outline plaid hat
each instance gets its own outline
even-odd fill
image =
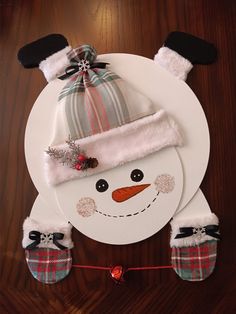
[[[174,120],[168,116],[164,110],[157,110],[149,98],[139,92],[117,75],[106,68],[108,64],[97,61],[97,53],[93,47],[86,45],[73,49],[64,40],[54,34],[27,45],[22,51],[26,53],[29,48],[37,53],[37,47],[41,45],[43,53],[36,60],[40,60],[39,67],[44,73],[48,82],[56,77],[63,79],[68,79],[59,96],[54,123],[53,137],[45,156],[45,167],[47,180],[50,185],[55,185],[73,179],[95,174],[143,157],[169,146],[182,145],[182,137]],[[26,55],[23,64],[27,63]],[[51,38],[53,42],[49,44]],[[52,49],[54,41],[55,47]]]
[[[157,111],[155,106],[147,97],[136,90],[116,74],[105,68],[104,64],[96,62],[96,52],[94,48],[88,45],[84,45],[71,51],[68,55],[71,61],[70,71],[78,71],[69,80],[59,95],[52,141],[45,157],[45,166],[47,179],[50,185],[55,185],[73,179],[95,174],[146,156],[167,146],[178,145],[182,144],[182,138],[174,121],[162,110]]]

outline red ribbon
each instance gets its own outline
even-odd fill
[[[119,283],[124,282],[124,274],[128,272],[129,271],[138,271],[149,270],[168,269],[173,269],[173,266],[169,265],[159,266],[150,266],[136,267],[132,267],[124,268],[123,266],[119,265],[111,267],[95,266],[86,265],[82,265],[76,264],[77,265],[72,265],[72,267],[83,269],[103,270],[109,271],[112,278],[115,282]]]

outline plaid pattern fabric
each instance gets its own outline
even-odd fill
[[[89,69],[84,72],[78,72],[72,76],[62,90],[59,96],[59,110],[63,116],[59,121],[65,120],[68,127],[68,131],[72,139],[79,139],[116,128],[125,124],[154,113],[154,109],[149,107],[149,100],[145,98],[131,88],[116,74],[108,70],[94,67]],[[78,62],[85,60],[89,61],[91,65],[95,62],[96,57],[96,53],[95,49],[88,45],[84,45],[72,50],[68,55],[72,65],[77,61]]]
[[[83,93],[85,90],[85,88],[92,87],[97,87],[101,85],[105,84],[105,82],[110,82],[120,78],[118,75],[105,69],[91,69],[93,70],[88,70],[88,72],[83,74],[77,74],[73,77],[70,80],[65,86],[60,93],[58,100],[60,101],[62,99],[67,96],[72,95],[72,96],[77,93]]]
[[[95,69],[90,69],[86,72],[82,73],[78,73],[71,77],[69,81],[65,86],[61,92],[59,96],[59,101],[68,95],[72,95],[78,93],[84,92],[85,88],[92,87],[96,87],[103,84],[114,80],[119,79],[119,76],[105,69],[93,68]],[[95,49],[89,45],[83,45],[79,47],[71,50],[67,55],[68,59],[71,60],[71,65],[77,64],[75,62],[79,62],[83,60],[87,60],[91,65],[96,61],[97,54]]]
[[[69,273],[72,265],[72,261],[71,254],[69,249],[65,250],[61,250],[45,248],[38,248],[31,250],[25,250],[26,256],[26,260],[29,268],[34,278],[41,282],[48,284],[56,283],[66,277]]]
[[[215,266],[217,249],[217,243],[216,239],[211,241],[207,241],[198,245],[189,247],[172,247],[172,254],[171,258],[174,269],[179,276],[184,280],[193,281],[200,281],[206,279],[213,271]]]
[[[66,95],[64,102],[64,110],[71,137],[75,139],[82,138],[106,131],[110,129],[118,127],[134,120],[130,116],[127,102],[124,97],[118,81],[114,82],[117,76],[111,72],[101,69],[97,69],[96,72],[92,71],[92,70],[82,76],[78,76],[75,82],[69,87],[66,86],[62,91],[61,95]],[[84,79],[85,75],[89,78]]]
[[[95,60],[97,56],[97,52],[96,52],[95,48],[87,44],[86,44],[79,47],[75,48],[71,50],[67,53],[67,56],[69,60],[74,59],[77,61],[84,59],[88,60],[91,63],[93,63]]]

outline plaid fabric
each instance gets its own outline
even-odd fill
[[[106,131],[123,125],[148,115],[154,113],[154,109],[150,107],[150,101],[127,85],[118,75],[106,69],[97,68],[93,68],[83,72],[77,73],[72,76],[62,90],[58,99],[60,101],[59,108],[64,118],[59,117],[59,122],[65,120],[68,127],[70,136],[74,139],[82,138]],[[93,64],[96,58],[96,50],[87,44],[78,48],[74,49],[68,54],[68,58],[79,61],[86,60]],[[61,124],[57,127],[61,129]],[[73,60],[70,64],[74,64]]]
[[[26,260],[31,273],[32,273],[33,277],[41,282],[48,284],[56,283],[66,277],[70,271],[72,264],[72,260],[70,250],[62,250],[43,248],[35,248],[37,249],[29,250],[25,250],[26,256]]]
[[[96,87],[103,84],[114,80],[119,78],[119,76],[105,69],[94,68],[96,69],[90,69],[86,72],[82,73],[78,73],[72,76],[61,92],[59,96],[59,101],[68,95],[72,95],[78,93],[84,92],[85,88],[92,87]],[[96,50],[92,46],[88,45],[83,45],[79,47],[71,50],[67,55],[67,56],[70,61],[72,66],[78,62],[85,60],[89,62],[89,64],[93,64],[95,62],[97,55]]]
[[[62,91],[66,97],[64,101],[64,110],[71,137],[75,139],[82,138],[106,131],[110,129],[118,127],[132,121],[130,116],[127,103],[124,98],[123,93],[119,87],[118,81],[114,82],[111,81],[117,78],[117,76],[107,70],[97,69],[96,73],[92,70],[82,76],[78,76],[76,80],[70,87],[66,87]],[[82,78],[85,76],[89,76],[86,80]],[[68,94],[65,89],[69,89]],[[97,85],[99,81],[99,86]]]
[[[88,60],[91,63],[93,63],[95,60],[97,56],[97,52],[96,52],[95,48],[89,45],[86,44],[79,47],[75,48],[71,50],[67,53],[67,56],[69,60],[74,59],[77,61],[84,59]]]
[[[76,94],[77,93],[83,93],[85,90],[85,88],[92,87],[96,87],[100,85],[102,85],[106,82],[110,82],[114,80],[119,79],[120,77],[114,73],[109,71],[105,69],[92,69],[87,72],[88,73],[79,74],[75,74],[65,86],[60,93],[58,100],[60,101],[62,99],[67,96]]]
[[[187,247],[172,247],[172,254],[171,258],[173,267],[176,272],[183,280],[194,281],[200,281],[205,279],[213,272],[215,265],[217,249],[217,243],[217,240],[207,241],[201,244],[195,246]]]

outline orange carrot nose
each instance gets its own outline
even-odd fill
[[[119,188],[112,192],[112,196],[113,200],[117,202],[121,202],[125,201],[134,196],[142,191],[146,188],[150,186],[150,184],[143,184],[134,186]]]

